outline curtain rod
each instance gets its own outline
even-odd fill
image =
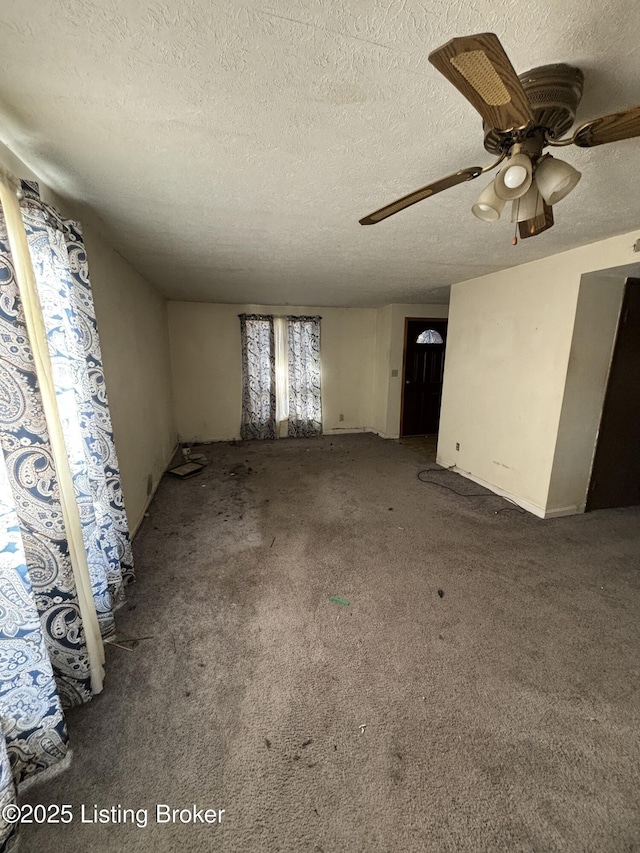
[[[256,319],[284,318],[285,319],[289,317],[296,319],[302,319],[306,318],[311,320],[315,319],[322,320],[322,315],[314,315],[302,314],[298,315],[292,314],[260,314],[243,312],[237,315],[241,318]]]

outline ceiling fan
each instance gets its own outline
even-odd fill
[[[640,136],[640,106],[632,107],[594,119],[582,125],[568,138],[561,138],[573,124],[583,88],[583,75],[580,69],[564,64],[545,65],[517,76],[497,36],[492,33],[482,33],[453,39],[430,54],[429,60],[469,101],[483,119],[485,149],[498,157],[491,165],[465,168],[427,185],[379,209],[360,220],[361,225],[375,224],[415,203],[462,183],[475,179],[503,164],[495,179],[483,190],[472,208],[472,213],[481,220],[491,222],[498,220],[507,202],[512,201],[512,221],[516,223],[521,238],[535,236],[553,226],[552,207],[567,195],[578,183],[582,174],[568,164],[543,152],[547,146],[559,147],[573,144],[585,148]]]

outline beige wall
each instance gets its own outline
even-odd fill
[[[90,223],[83,222],[83,234],[86,246],[103,357],[103,365],[128,518],[132,532],[139,525],[148,501],[148,494],[155,488],[167,465],[176,441],[171,392],[166,301],[153,287],[114,252]],[[38,180],[37,176],[0,143],[0,162],[17,176]],[[43,198],[59,207],[66,216],[74,217],[73,204],[60,202],[41,182],[40,187]]]
[[[612,290],[606,295],[593,285],[585,285],[582,310],[578,312],[582,274],[634,262],[633,245],[639,234],[634,232],[453,286],[449,314],[449,330],[437,461],[446,466],[456,465],[460,471],[508,495],[541,516],[576,511],[591,461],[594,408],[600,405],[606,368],[613,340],[616,293]],[[570,353],[585,354],[590,335],[603,334],[596,359],[598,387],[582,387],[583,372],[578,368],[569,374]],[[569,463],[566,448],[587,417],[591,419],[580,450]],[[603,332],[594,322],[605,302],[608,313]]]
[[[106,385],[130,528],[135,531],[140,523],[149,500],[168,465],[177,441],[172,397],[166,300],[124,261],[90,228],[85,228],[84,233],[101,344]]]
[[[300,314],[317,314],[321,316],[321,340],[323,427],[324,432],[371,429],[373,417],[373,369],[375,353],[376,309],[360,309],[170,302],[168,306],[173,380],[173,391],[179,437],[184,441],[229,440],[239,438],[242,382],[240,327],[238,317],[239,313]]]
[[[387,431],[387,415],[389,391],[389,386],[391,379],[391,370],[390,366],[391,356],[392,305],[387,305],[377,310],[376,321],[376,333],[373,380],[373,417],[372,426],[374,431],[384,437]]]

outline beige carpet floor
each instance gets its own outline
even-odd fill
[[[134,545],[138,576],[118,617],[120,638],[141,638],[131,651],[108,648],[106,690],[90,704],[67,714],[75,757],[70,771],[26,793],[29,803],[71,803],[76,818],[70,825],[22,827],[23,851],[154,851],[341,853],[473,851],[640,851],[640,507],[545,521],[512,511],[499,497],[465,498],[416,478],[426,459],[411,447],[365,434],[315,439],[205,446],[210,463],[202,474],[184,482],[165,476]],[[220,825],[156,823],[157,803],[177,808],[225,809]],[[81,804],[90,818],[95,807],[148,810],[148,825],[80,823]],[[478,492],[478,486],[449,472],[430,475],[460,492]]]

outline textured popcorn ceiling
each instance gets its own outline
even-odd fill
[[[399,196],[461,167],[491,162],[482,145],[481,120],[468,103],[427,61],[428,52],[454,36],[489,30],[498,33],[518,73],[544,63],[564,61],[583,68],[586,86],[578,121],[640,102],[640,13],[636,0],[476,0],[472,3],[449,0],[294,0],[143,2],[96,0],[4,0],[0,14],[0,112],[3,141],[58,193],[74,201],[85,219],[99,219],[108,241],[171,299],[361,306],[397,301],[445,301],[448,284],[637,228],[640,224],[640,138],[587,151],[574,148],[557,152],[584,173],[577,190],[555,208],[556,226],[549,232],[512,248],[509,216],[493,226],[474,219],[469,208],[488,179],[481,178],[423,202],[375,226],[361,227],[357,219]]]

